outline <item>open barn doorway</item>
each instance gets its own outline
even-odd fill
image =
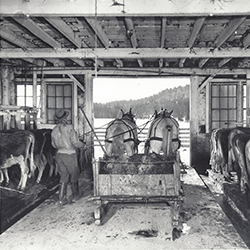
[[[94,125],[99,141],[95,138],[95,158],[102,157],[104,153],[100,145],[100,142],[103,146],[106,127],[109,121],[119,116],[121,108],[125,113],[132,107],[132,112],[135,116],[136,121],[139,131],[139,140],[143,143],[140,143],[138,153],[143,153],[150,119],[156,110],[158,112],[162,109],[173,110],[173,117],[179,122],[180,128],[181,150],[182,160],[189,165],[189,96],[190,78],[106,78],[99,77],[94,79],[93,84],[94,120]]]

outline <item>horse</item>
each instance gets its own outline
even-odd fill
[[[180,148],[179,131],[179,125],[177,121],[172,117],[173,110],[169,111],[169,112],[165,109],[158,113],[155,109],[154,118],[150,125],[148,132],[147,139],[145,143],[144,153],[146,154],[151,153],[162,154],[167,158],[172,158],[176,156],[176,151]]]
[[[138,138],[136,122],[135,123],[134,116],[130,108],[129,112],[126,113],[125,114],[121,108],[122,116],[121,118],[117,118],[111,121],[107,126],[105,137],[105,150],[107,155],[111,157],[113,156],[118,157],[124,155],[132,156],[133,155],[137,153],[138,153],[138,146],[139,142]]]

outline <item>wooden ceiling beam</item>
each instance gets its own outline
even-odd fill
[[[133,76],[139,75],[146,76],[156,76],[160,77],[166,75],[176,76],[180,77],[181,76],[186,77],[192,75],[207,76],[218,75],[222,76],[227,75],[236,75],[234,74],[242,75],[246,75],[246,69],[231,69],[207,68],[197,68],[199,67],[193,68],[175,68],[169,67],[171,68],[164,68],[163,67],[159,75],[159,68],[119,68],[121,69],[115,68],[106,68],[98,70],[98,75],[107,76],[125,76],[123,75]],[[43,67],[42,69],[37,68],[35,69],[38,73],[42,71],[47,74],[84,74],[89,73],[95,75],[95,71],[92,69],[85,69],[74,67],[69,68],[61,67]]]
[[[68,50],[67,48],[57,49],[50,48],[50,49],[37,48],[24,50],[19,48],[15,49],[0,49],[0,58],[64,58],[73,59],[71,58],[83,59],[88,58],[93,59],[97,56],[98,60],[101,59],[118,59],[122,58],[127,59],[132,59],[151,58],[155,59],[166,58],[181,58],[183,57],[190,58],[245,58],[250,57],[250,49],[245,49],[237,48],[233,48],[223,49],[215,49],[212,51],[208,48],[195,48],[191,52],[189,48],[170,48],[166,49],[156,48],[140,48],[136,49],[130,48],[114,48],[104,49],[98,48],[94,51],[91,49],[82,49]]]
[[[62,66],[60,67],[65,67],[65,62],[62,60],[55,58],[45,58],[48,62],[52,63],[55,67]]]
[[[218,63],[218,67],[220,68],[230,61],[232,58],[227,58],[220,60]]]
[[[125,17],[125,19],[124,19],[127,30],[127,36],[131,37],[130,38],[131,43],[133,48],[138,48],[137,38],[136,37],[133,21],[131,17]],[[143,67],[143,63],[141,59],[137,59],[137,61],[140,67]]]
[[[85,90],[82,84],[71,74],[67,74],[71,80],[73,80],[74,83],[84,92],[85,92]]]
[[[19,23],[21,25],[27,29],[37,37],[47,44],[54,48],[61,48],[61,44],[56,41],[48,34],[42,29],[33,21],[28,17],[13,17],[13,19]]]
[[[45,17],[46,20],[55,28],[64,36],[72,43],[78,48],[81,48],[81,40],[79,36],[73,32],[73,30],[59,17],[52,16],[50,17]]]
[[[247,33],[249,34],[245,36],[242,42],[243,42],[243,44],[244,48],[248,48],[246,47],[250,46],[250,33]]]
[[[189,48],[192,48],[197,37],[203,25],[206,18],[204,17],[201,17],[197,18],[194,24],[194,26],[191,34],[189,38],[188,43],[187,43]],[[179,67],[183,67],[185,62],[186,58],[182,58],[179,63]]]
[[[85,17],[85,19],[99,39],[105,48],[109,48],[110,45],[108,36],[105,33],[102,28],[96,20],[95,22],[95,18],[91,17]]]

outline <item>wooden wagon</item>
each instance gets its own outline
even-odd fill
[[[180,206],[183,201],[183,194],[181,190],[180,171],[180,163],[179,158],[174,160],[162,160],[161,156],[154,154],[149,155],[139,154],[131,157],[115,159],[106,159],[100,158],[94,162],[94,199],[98,201],[98,206],[94,213],[96,224],[101,224],[104,216],[107,211],[107,205],[111,203],[145,203],[164,204],[171,207],[172,227],[177,228],[179,221],[179,214]]]

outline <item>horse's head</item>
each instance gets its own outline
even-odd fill
[[[126,113],[125,114],[121,108],[122,115],[122,119],[126,119],[130,120],[135,123],[134,117],[136,116],[133,114],[132,113],[132,108],[130,108],[129,112]]]
[[[165,108],[164,111],[162,108],[162,111],[160,113],[163,119],[164,118],[170,118],[173,112],[173,110],[169,111],[168,112]]]

